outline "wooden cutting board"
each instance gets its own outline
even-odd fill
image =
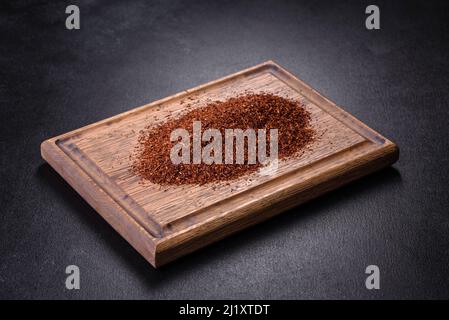
[[[340,108],[274,62],[270,61],[132,110],[45,141],[41,145],[42,157],[139,252],[153,265],[157,267],[235,232],[273,216],[290,208],[395,162],[399,154],[397,146]],[[130,171],[130,155],[136,145],[139,131],[150,124],[162,123],[168,116],[177,114],[189,105],[193,108],[200,108],[212,100],[223,100],[246,91],[268,92],[282,96],[301,100],[312,115],[312,124],[319,137],[306,152],[296,158],[280,162],[277,174],[269,176],[256,173],[227,184],[217,185],[163,187],[148,183],[142,185],[139,178]]]

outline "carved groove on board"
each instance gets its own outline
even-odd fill
[[[66,143],[68,140],[57,140],[56,145],[79,166],[83,169],[88,176],[95,181],[98,185],[102,187],[105,192],[131,216],[148,232],[153,236],[157,238],[163,237],[163,231],[161,227],[140,205],[135,202],[133,198],[126,193],[113,181],[86,155],[72,143]]]

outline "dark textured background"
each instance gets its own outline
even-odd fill
[[[449,6],[447,1],[374,1],[381,8],[381,31],[365,30],[365,7],[371,2],[301,1],[99,1],[17,1],[0,4],[0,137],[1,141],[0,240],[0,298],[368,298],[449,298],[449,284],[448,135],[449,75]],[[40,142],[49,138],[264,61],[275,60],[376,130],[395,141],[401,148],[400,161],[393,167],[377,173],[175,262],[156,271],[40,158]],[[65,30],[65,6],[78,3],[81,11],[81,31]],[[65,266],[75,264],[81,268],[81,291],[65,290]],[[365,266],[375,264],[381,268],[381,291],[365,290]]]

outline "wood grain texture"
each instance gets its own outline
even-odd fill
[[[41,148],[42,157],[139,252],[155,267],[163,264],[249,226],[395,162],[399,154],[397,146],[343,110],[271,60],[259,65],[146,105],[43,142]],[[312,115],[312,125],[319,138],[299,156],[280,162],[279,168],[274,175],[263,175],[257,172],[226,184],[195,186],[177,186],[165,187],[148,183],[139,183],[140,178],[131,173],[129,157],[137,143],[138,132],[150,124],[160,124],[169,118],[178,116],[194,108],[200,108],[214,100],[223,100],[245,91],[273,93],[280,96],[301,100]]]

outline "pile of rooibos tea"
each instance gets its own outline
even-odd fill
[[[299,101],[297,101],[266,93],[253,94],[252,93],[231,98],[225,101],[217,101],[200,108],[192,110],[175,119],[171,119],[157,126],[149,126],[140,132],[136,149],[132,157],[132,171],[145,180],[159,185],[181,185],[192,184],[201,185],[212,182],[229,181],[254,172],[265,165],[259,162],[253,163],[249,161],[247,153],[249,142],[244,143],[246,152],[243,163],[225,163],[225,147],[221,148],[223,162],[210,164],[206,163],[183,162],[175,164],[170,156],[173,148],[179,141],[171,139],[171,135],[174,130],[181,128],[188,132],[190,141],[194,140],[194,121],[201,121],[201,133],[208,129],[217,129],[224,138],[227,129],[254,129],[257,133],[259,129],[266,129],[267,155],[270,151],[269,144],[271,134],[270,129],[277,129],[278,152],[277,156],[279,160],[297,155],[309,144],[313,141],[315,134],[310,125],[310,114]],[[194,160],[193,147],[191,147],[187,159]],[[201,147],[205,147],[209,141],[200,141]],[[231,148],[235,158],[236,146]],[[259,140],[257,140],[256,146],[259,147]]]

